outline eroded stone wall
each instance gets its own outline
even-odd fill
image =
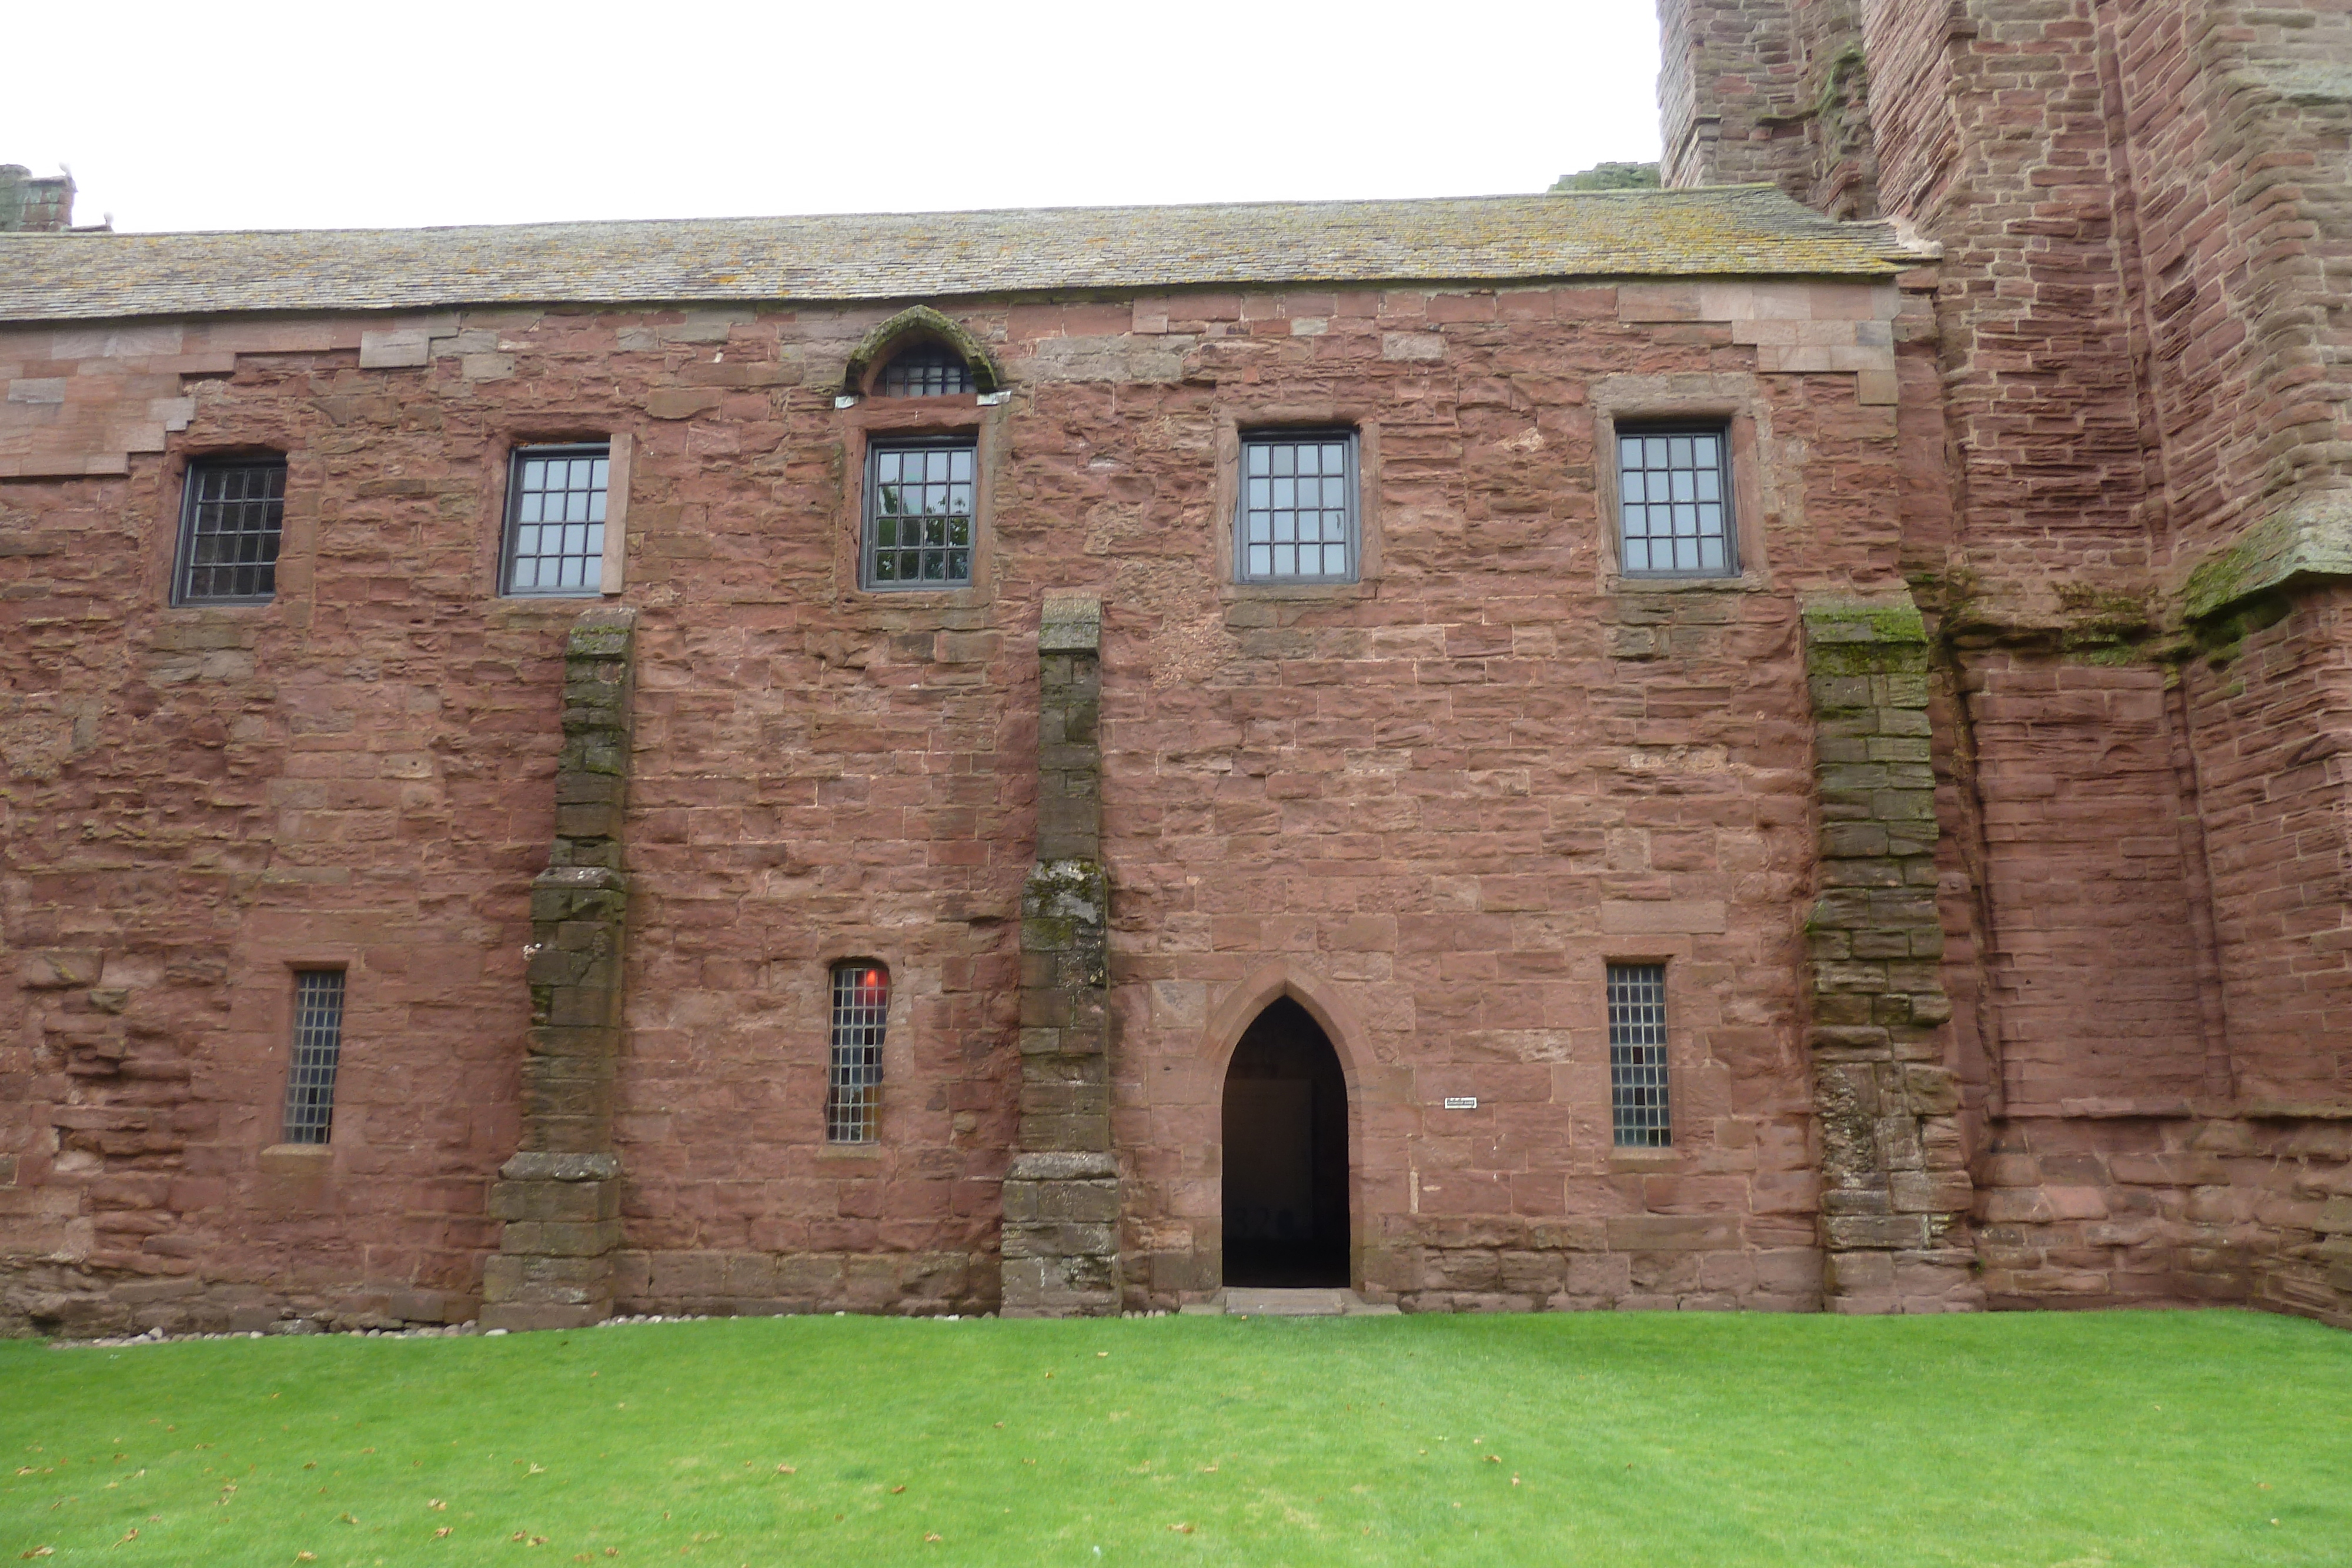
[[[1411,1305],[1817,1304],[1821,1275],[1794,915],[1811,874],[1810,727],[1794,595],[1809,587],[1890,582],[1899,554],[1898,359],[1925,352],[1893,287],[1694,284],[1635,288],[1224,293],[958,309],[1005,369],[1009,399],[837,408],[843,364],[885,311],[470,312],[389,320],[8,340],[12,377],[89,380],[184,428],[15,405],[0,590],[8,626],[8,1027],[0,1039],[12,1322],[226,1324],[232,1312],[467,1316],[497,1236],[487,1188],[520,1142],[533,882],[554,840],[563,640],[579,607],[495,597],[506,453],[517,441],[632,436],[625,605],[636,613],[623,1040],[614,1086],[616,1309],[972,1311],[998,1304],[1002,1181],[1017,1144],[1020,890],[1037,855],[1038,613],[1048,588],[1100,598],[1103,818],[1126,1303],[1169,1303],[1216,1284],[1217,1134],[1223,1012],[1270,972],[1328,999],[1355,1093],[1359,1280]],[[1728,583],[1645,589],[1611,571],[1601,443],[1609,420],[1694,411],[1732,420],[1749,574]],[[1307,593],[1235,588],[1225,557],[1237,431],[1320,420],[1361,431],[1365,581]],[[949,594],[872,595],[856,587],[862,442],[887,429],[974,432],[984,515],[974,588]],[[181,463],[238,445],[287,451],[290,497],[277,601],[254,610],[163,609]],[[1677,1142],[1668,1152],[1611,1147],[1601,967],[1612,957],[1668,963]],[[272,1155],[290,962],[350,961],[342,1099],[328,1158]],[[828,966],[854,958],[892,972],[880,1142],[849,1149],[823,1142]]]
[[[1951,528],[1906,527],[1905,570],[1934,624],[1947,984],[1989,1297],[1998,1305],[2083,1300],[2252,1300],[2342,1318],[2347,1303],[2305,1211],[2332,1188],[2328,1150],[2352,1092],[2345,1049],[2352,904],[2345,896],[2343,581],[2352,566],[2344,435],[2347,402],[2326,280],[2352,245],[2344,149],[2352,120],[2352,22],[2339,6],[2278,9],[2220,0],[1868,0],[1859,10],[1878,193],[1886,211],[1940,246],[1941,396]],[[1700,178],[1700,149],[1802,195],[1812,170],[1765,107],[1811,56],[1823,14],[1797,3],[1665,5],[1669,149],[1687,147],[1680,178]],[[2159,1179],[2144,1162],[2226,1149],[2193,1180]]]

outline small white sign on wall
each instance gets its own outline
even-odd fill
[[[1444,1101],[1444,1108],[1450,1110],[1473,1110],[1478,1107],[1478,1100],[1475,1097],[1446,1097]]]

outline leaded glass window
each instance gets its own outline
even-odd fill
[[[514,454],[505,551],[504,592],[512,596],[588,596],[601,593],[610,462],[606,444],[520,447]]]
[[[297,970],[291,1061],[288,1079],[283,1124],[283,1141],[291,1144],[326,1144],[331,1137],[345,991],[345,974],[341,970]]]
[[[1619,433],[1622,570],[1631,576],[1727,576],[1738,570],[1731,518],[1727,439],[1723,429],[1621,429]]]
[[[910,347],[889,361],[883,372],[879,392],[887,397],[913,397],[968,394],[977,390],[966,360],[944,345],[924,343]]]
[[[173,597],[173,604],[264,602],[274,597],[275,568],[280,547],[287,467],[282,458],[194,463],[187,470]]]
[[[1358,558],[1358,512],[1355,435],[1352,432],[1286,432],[1246,435],[1243,441],[1243,470],[1237,524],[1240,581],[1339,582],[1355,580]]]
[[[877,443],[870,450],[866,507],[865,580],[867,587],[884,589],[961,587],[971,582],[976,446],[972,439],[961,438],[901,443]]]
[[[877,963],[863,961],[835,966],[832,973],[832,1025],[825,1118],[828,1143],[868,1143],[877,1136],[878,1104],[889,991],[888,971]]]
[[[1667,1070],[1664,968],[1664,965],[1612,964],[1608,966],[1606,982],[1613,1142],[1620,1147],[1669,1147],[1671,1140]]]

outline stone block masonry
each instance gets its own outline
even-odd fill
[[[1047,593],[1043,601],[1039,632],[1038,795],[1037,862],[1021,891],[1020,1145],[1003,1185],[1003,1312],[1009,1316],[1102,1315],[1119,1311],[1124,1282],[1119,1264],[1120,1189],[1110,1127],[1109,885],[1101,862],[1100,600],[1091,594]]]
[[[520,1150],[504,1165],[489,1193],[489,1215],[504,1223],[498,1252],[485,1265],[481,1322],[486,1328],[528,1329],[583,1326],[612,1314],[614,1252],[621,1240],[619,1161],[613,1148],[615,1068],[621,1034],[628,894],[623,851],[633,729],[635,611],[599,608],[581,612],[568,637],[563,668],[562,742],[555,778],[556,831],[548,868],[532,883],[528,979],[532,1008],[522,1078]]]
[[[1964,1229],[1971,1198],[1958,1077],[1948,1063],[1950,1007],[1939,972],[1945,946],[1937,897],[1935,782],[1929,747],[1929,646],[1923,617],[1906,594],[1866,599],[1814,599],[1805,604],[1806,664],[1816,728],[1821,889],[1806,928],[1811,960],[1810,1030],[1823,1186],[1821,1214],[1827,1304],[1840,1312],[1967,1311],[1983,1304]]]

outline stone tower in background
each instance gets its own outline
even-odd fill
[[[1943,469],[1910,482],[1940,488],[1948,527],[1911,530],[1901,562],[1930,631],[1946,948],[1982,1281],[1992,1304],[2209,1296],[2343,1314],[2352,1289],[2352,1203],[2339,1163],[2352,1146],[2352,374],[2342,336],[2341,270],[2352,257],[2352,12],[2205,0],[1660,0],[1664,184],[1763,181],[1837,216],[1886,215],[1937,245]]]
[[[70,174],[35,178],[24,164],[0,164],[0,232],[61,232],[71,227],[75,185]]]
[[[1876,178],[1859,0],[1659,0],[1664,34],[1659,87],[1664,149],[1662,180],[1667,186],[1772,182],[1793,197],[1838,217],[1877,216]]]

